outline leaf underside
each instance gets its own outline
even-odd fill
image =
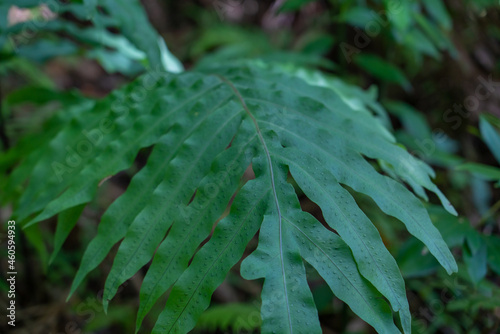
[[[356,106],[351,95],[365,92],[344,89],[332,78],[303,75],[256,63],[251,63],[177,74],[150,72],[105,99],[70,110],[60,131],[44,141],[14,171],[7,185],[7,192],[29,182],[17,204],[16,216],[28,226],[58,214],[60,225],[56,237],[57,252],[86,204],[93,199],[102,180],[131,166],[140,149],[154,145],[145,167],[135,174],[125,193],[112,203],[103,215],[96,235],[87,248],[71,289],[72,295],[90,271],[97,267],[115,244],[121,241],[104,289],[103,302],[106,307],[121,285],[152,259],[141,289],[137,328],[159,298],[171,289],[167,303],[156,324],[153,333],[186,333],[194,327],[199,316],[209,305],[212,293],[242,256],[248,242],[259,232],[259,247],[242,263],[241,272],[246,279],[264,278],[262,297],[262,331],[266,333],[320,333],[321,329],[311,292],[308,286],[304,261],[315,268],[338,298],[347,303],[355,313],[381,333],[409,333],[411,318],[402,277],[395,261],[385,247],[377,230],[343,185],[371,197],[383,212],[400,220],[410,232],[423,243],[449,273],[457,270],[454,259],[420,200],[400,180],[406,183],[420,196],[425,189],[435,193],[450,212],[455,211],[432,182],[433,171],[397,144],[370,105]],[[307,197],[320,206],[327,223],[336,233],[327,229],[311,215],[302,211],[293,186],[286,181],[290,173]],[[381,174],[367,159],[380,161],[391,168],[391,177]],[[256,177],[245,183],[242,177],[250,165]],[[361,94],[359,99],[374,102],[372,98]],[[393,312],[399,315],[398,327],[393,318]],[[200,248],[200,244],[211,235],[209,241]],[[224,213],[232,200],[230,212]]]

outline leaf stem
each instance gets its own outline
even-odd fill
[[[289,324],[290,332],[293,333],[291,318],[291,314],[289,306],[287,290],[286,276],[285,275],[283,253],[282,226],[282,216],[277,195],[275,184],[273,168],[271,159],[269,151],[262,134],[257,121],[253,114],[251,113],[242,96],[238,90],[233,84],[233,83],[226,78],[217,74],[213,74],[217,77],[231,88],[241,104],[253,122],[260,140],[263,146],[266,156],[270,173],[272,190],[277,211],[278,216],[279,228],[279,244],[281,268],[283,280],[284,288],[284,292],[286,303],[288,320]]]

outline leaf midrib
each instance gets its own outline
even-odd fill
[[[287,310],[288,321],[290,333],[293,333],[290,308],[289,304],[287,286],[286,278],[285,274],[283,250],[282,229],[282,217],[279,202],[277,195],[274,177],[274,172],[270,155],[268,148],[264,139],[257,121],[255,117],[251,112],[248,107],[245,101],[240,93],[233,83],[224,77],[216,75],[221,81],[229,85],[247,113],[253,122],[262,145],[265,152],[269,170],[270,172],[271,184],[273,192],[273,198],[276,206],[278,218],[279,230],[279,248],[281,267],[284,289],[284,294],[286,302]]]
[[[385,285],[389,288],[394,300],[398,307],[395,311],[399,311],[403,308],[400,302],[397,294],[390,283],[387,279],[380,267],[378,261],[376,261],[362,237],[360,236],[358,231],[351,224],[347,224],[347,226],[351,231],[355,233],[358,239],[364,247],[366,251],[365,253],[369,255],[376,267],[378,272],[381,273],[381,276],[385,282]],[[303,173],[307,174],[312,181],[317,184],[316,189],[322,189],[324,188],[307,170],[303,168],[298,164],[279,154],[274,151],[273,155],[277,155],[283,160],[295,166],[303,171]],[[337,211],[343,216],[345,221],[349,222],[350,220],[345,214],[344,210],[341,209],[327,191],[322,190],[323,195],[329,198],[331,203],[337,207]]]
[[[342,113],[343,116],[359,125],[364,128],[371,130],[368,124],[363,123],[358,121],[358,117],[351,117],[350,113],[346,113],[341,109],[335,111],[331,109],[327,106],[322,101],[316,100],[309,96],[302,93],[302,92],[298,91],[291,86],[287,86],[283,85],[280,80],[277,84],[283,87],[283,91],[289,91],[293,92],[298,96],[312,99],[316,102],[321,103],[325,108],[327,110],[332,113],[338,112]],[[243,75],[237,75],[242,78],[253,79],[257,81],[262,81],[268,83],[276,84],[276,82],[272,82],[261,77],[250,77]],[[246,99],[259,100],[263,102],[270,103],[275,105],[280,107],[280,105],[268,100],[255,98],[251,98],[247,97]],[[328,89],[328,87],[320,86],[316,86],[317,88],[324,89]],[[345,101],[341,99],[342,102],[348,105]],[[254,88],[250,89],[259,90]],[[376,121],[375,117],[373,121]],[[383,129],[383,125],[381,123],[382,127]]]
[[[297,134],[275,123],[267,121],[259,121],[262,123],[266,123],[276,127],[282,130],[291,134],[307,143],[308,145],[313,146],[317,149],[323,152],[330,158],[336,161],[339,165],[343,165],[345,170],[348,171],[351,169],[345,163],[345,162],[339,159],[329,152],[322,147],[304,137]],[[421,225],[419,221],[414,218],[407,210],[405,206],[403,206],[396,202],[393,198],[389,197],[382,193],[384,197],[388,200],[393,204],[398,206],[402,208],[408,218],[412,220],[414,224],[418,226],[422,232],[426,233],[426,229]],[[369,184],[376,188],[376,186],[371,179],[366,178],[363,174],[356,174],[361,179],[367,184]],[[439,252],[443,259],[447,258],[439,247],[434,248]],[[429,239],[434,239],[429,236],[428,235]]]
[[[330,262],[334,265],[354,289],[368,306],[376,314],[377,312],[366,299],[364,296],[351,281],[344,273],[340,267],[333,261],[330,256],[301,229],[290,221],[287,217],[283,217],[285,221],[286,221],[295,228],[302,234],[318,249],[322,252],[329,261]]]

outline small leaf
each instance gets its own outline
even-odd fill
[[[487,271],[487,249],[486,244],[483,243],[477,251],[473,253],[469,246],[463,248],[464,257],[464,261],[467,267],[468,274],[471,279],[473,283],[477,285],[486,275]]]
[[[486,165],[475,163],[466,163],[456,167],[457,170],[461,170],[468,171],[474,174],[479,178],[484,179],[489,181],[493,181],[500,180],[500,168],[498,168]]]
[[[483,138],[488,147],[491,151],[500,165],[500,134],[498,130],[490,123],[488,121],[486,117],[482,116],[479,123],[479,127]]]
[[[345,22],[357,27],[364,28],[367,23],[368,22],[377,18],[377,14],[372,10],[368,8],[364,7],[351,7],[341,13],[336,19],[341,22]]]
[[[433,18],[435,22],[444,28],[444,29],[449,30],[452,28],[452,21],[449,13],[447,10],[445,5],[443,1],[429,0],[421,0],[425,8]]]
[[[379,79],[391,83],[397,83],[406,90],[410,91],[412,88],[411,84],[400,69],[389,63],[383,60],[377,56],[368,54],[361,54],[354,57],[354,62],[359,66],[370,74]]]
[[[500,275],[500,238],[499,238],[495,236],[486,236],[488,237],[484,237],[487,247],[487,251],[488,257],[487,257],[490,268],[499,275]]]
[[[58,217],[57,226],[55,234],[54,245],[54,249],[49,260],[49,264],[53,262],[69,234],[76,224],[82,212],[86,205],[80,205],[75,207],[71,208],[59,213]]]

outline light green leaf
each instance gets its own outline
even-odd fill
[[[157,70],[163,69],[169,71],[177,72],[183,70],[181,63],[169,52],[161,38],[151,25],[144,9],[139,1],[135,0],[98,0],[96,4],[93,0],[89,5],[98,5],[106,8],[113,18],[125,37],[139,49],[147,54],[148,67]],[[99,19],[99,15],[94,12],[93,19]]]

